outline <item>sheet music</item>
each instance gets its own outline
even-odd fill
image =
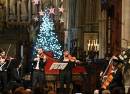
[[[63,70],[67,65],[69,63],[53,63],[50,68],[50,70],[55,69]]]

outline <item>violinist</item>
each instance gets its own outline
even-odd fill
[[[72,83],[72,69],[74,66],[76,61],[76,57],[71,56],[69,52],[65,50],[63,54],[63,63],[68,63],[64,70],[62,70],[60,75],[61,85],[61,92],[63,92],[64,86],[65,85],[66,85],[66,89],[67,89],[65,94],[68,94],[70,92],[70,88]]]
[[[7,85],[7,67],[8,63],[7,63],[5,51],[1,50],[3,51],[0,51],[0,86],[2,89],[2,90],[6,89]]]
[[[33,80],[32,78],[33,82],[33,87],[38,86],[44,85],[45,83],[45,72],[44,68],[46,63],[47,57],[43,54],[43,50],[44,49],[41,48],[37,49],[37,54],[35,58],[33,60],[33,64],[32,62],[33,66]]]

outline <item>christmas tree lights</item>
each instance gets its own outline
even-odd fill
[[[39,48],[43,48],[45,51],[49,51],[53,52],[54,56],[54,58],[55,58],[59,59],[62,55],[63,51],[62,52],[62,48],[58,40],[58,38],[55,32],[53,31],[55,31],[53,19],[54,18],[50,17],[49,9],[45,9],[44,14],[42,17],[41,21],[39,22],[41,22],[39,34],[38,32],[34,47],[35,49]]]

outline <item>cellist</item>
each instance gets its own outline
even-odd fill
[[[108,67],[105,69],[107,69],[105,73],[105,75],[103,75],[103,77],[101,87],[103,89],[107,89],[111,90],[116,87],[120,87],[118,86],[123,87],[123,83],[122,82],[123,78],[122,77],[122,73],[120,69],[122,68],[119,68],[119,66],[121,62],[118,61],[118,57],[114,56],[110,59],[110,62],[113,62],[111,63],[109,63]]]

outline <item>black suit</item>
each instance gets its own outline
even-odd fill
[[[44,84],[45,84],[45,70],[44,69],[46,61],[44,62],[43,58],[40,58],[39,64],[38,65],[39,69],[36,69],[36,68],[38,61],[33,61],[33,80],[32,78],[33,83],[33,87],[38,86],[36,85],[40,85],[40,86]]]
[[[63,63],[68,63],[64,70],[61,71],[60,76],[61,87],[59,92],[63,94],[68,94],[70,91],[70,87],[72,83],[72,68],[74,67],[74,63],[76,62],[67,61],[63,61]],[[66,84],[66,89],[64,92],[64,84]]]
[[[121,70],[117,70],[115,74],[112,76],[114,77],[112,81],[109,86],[110,91],[111,90],[116,87],[120,87],[124,88],[123,79],[122,71]]]
[[[6,62],[3,66],[1,63],[0,67],[2,67],[2,70],[0,70],[0,86],[2,89],[6,89],[7,85],[7,68],[8,64],[6,60],[5,62]]]
[[[19,83],[21,80],[20,74],[20,70],[18,68],[14,68],[12,71],[12,75],[13,73],[12,77],[12,81],[15,81]]]

